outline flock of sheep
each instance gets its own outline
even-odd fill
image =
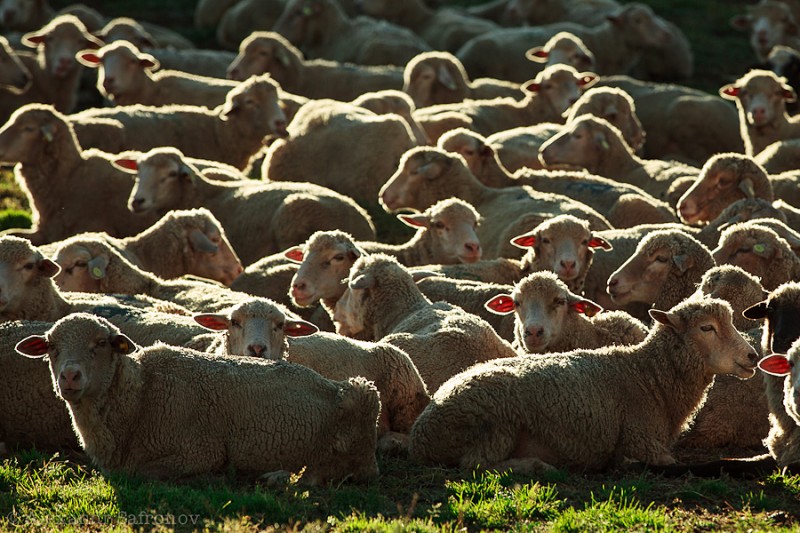
[[[33,210],[33,228],[0,235],[0,365],[8,382],[0,393],[0,439],[5,453],[24,447],[82,449],[101,469],[172,479],[233,469],[278,482],[299,471],[307,484],[378,476],[377,454],[407,454],[413,461],[472,469],[508,468],[529,475],[555,468],[600,470],[634,461],[659,469],[699,451],[710,459],[734,448],[770,452],[760,465],[785,467],[800,459],[800,293],[800,123],[786,109],[798,96],[783,73],[800,61],[796,32],[800,4],[763,0],[731,23],[749,32],[759,66],[713,95],[660,81],[687,79],[693,71],[692,49],[680,29],[642,4],[602,0],[495,0],[465,9],[416,0],[199,0],[195,23],[216,29],[221,50],[201,50],[166,28],[122,18],[111,20],[80,4],[57,13],[41,0],[0,0],[0,161],[10,165]],[[366,206],[386,210],[417,232],[405,243],[380,242]]]

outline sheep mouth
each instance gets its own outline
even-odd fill
[[[83,393],[83,389],[77,388],[60,388],[60,394],[62,398],[66,401],[71,402],[75,402],[81,399]]]
[[[474,263],[480,260],[481,258],[481,254],[474,254],[472,255],[461,255],[457,256],[460,262],[463,263]]]
[[[748,364],[735,363],[740,370],[736,373],[737,377],[743,378],[745,379],[750,378],[754,376],[756,370],[756,366]]]

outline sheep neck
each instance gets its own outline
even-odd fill
[[[452,179],[446,180],[443,184],[447,190],[442,192],[447,194],[435,200],[436,201],[443,200],[452,197],[456,197],[470,203],[477,208],[481,204],[488,202],[496,198],[502,189],[494,189],[483,184],[465,167]],[[432,206],[434,202],[424,208]]]
[[[607,21],[593,28],[587,29],[581,36],[586,46],[595,53],[598,72],[602,72],[607,75],[620,74],[625,74],[640,60],[641,52],[639,48],[630,46],[621,34],[612,23]]]
[[[186,238],[182,235],[163,235],[163,225],[159,224],[138,235],[125,239],[120,239],[120,248],[129,260],[144,270],[151,272],[157,276],[166,279],[174,278],[186,273],[185,256],[183,249]]]
[[[608,178],[630,183],[630,175],[636,173],[640,173],[644,172],[644,161],[639,158],[628,149],[618,137],[614,136],[610,140],[612,145],[610,149],[603,152],[601,157],[595,169],[586,169],[590,172]]]
[[[432,251],[432,241],[429,229],[426,229],[421,231],[417,231],[411,239],[405,243],[395,245],[379,243],[358,243],[364,250],[370,253],[384,253],[396,257],[400,263],[406,266],[415,266],[410,263],[415,263],[426,264],[431,263]]]
[[[19,305],[12,311],[4,311],[1,316],[3,321],[18,320],[34,320],[54,322],[70,313],[70,304],[65,300],[51,278],[38,278],[32,282]]]
[[[394,332],[393,329],[410,315],[430,306],[431,302],[422,294],[410,278],[405,283],[399,282],[393,284],[390,290],[385,290],[369,296],[376,300],[375,305],[370,306],[367,323],[372,325],[373,339],[378,340],[389,334]],[[391,305],[379,305],[385,301],[391,301]]]

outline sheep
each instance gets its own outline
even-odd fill
[[[616,11],[621,5],[615,0],[594,0],[588,3],[582,0],[498,0],[466,8],[468,12],[498,22],[504,26],[537,25],[549,24],[564,21],[574,22],[589,27],[593,27],[604,22],[607,14]]]
[[[230,79],[242,81],[253,75],[268,73],[277,81],[284,90],[312,99],[327,98],[344,101],[353,100],[365,92],[392,89],[399,89],[403,87],[403,72],[399,67],[381,66],[341,65],[335,62],[321,59],[305,60],[301,52],[282,36],[274,32],[264,32],[259,31],[251,34],[240,43],[238,55],[229,64],[227,75]]]
[[[239,47],[241,42],[257,30],[266,29],[273,27],[286,5],[287,0],[239,0],[236,4],[226,11],[216,27],[217,42],[225,49],[235,50]]]
[[[354,105],[368,110],[378,115],[394,114],[399,116],[404,120],[411,131],[416,144],[421,145],[425,145],[430,144],[430,140],[422,127],[413,116],[416,107],[410,97],[402,91],[396,90],[383,90],[379,91],[367,92],[362,94],[351,102]]]
[[[630,3],[607,15],[605,21],[593,27],[586,27],[573,23],[565,22],[530,28],[496,30],[474,38],[465,44],[456,54],[471,77],[489,77],[523,83],[531,70],[526,52],[533,47],[543,45],[556,34],[566,31],[580,39],[595,56],[596,72],[602,75],[625,74],[639,61],[642,51],[648,48],[666,48],[672,40],[672,31],[663,19],[655,15],[650,7],[640,3]]]
[[[622,306],[637,302],[649,304],[656,308],[668,308],[673,307],[692,294],[706,271],[715,265],[714,259],[706,246],[690,235],[680,230],[668,230],[653,231],[642,239],[633,255],[608,278],[607,291],[615,305]]]
[[[194,18],[194,23],[195,27],[203,29],[212,28],[216,27],[226,11],[241,0],[200,0],[195,7]]]
[[[428,107],[416,111],[414,116],[422,125],[432,140],[436,140],[448,129],[453,129],[450,125],[453,121],[454,114],[460,121],[459,126],[465,126],[485,136],[504,130],[544,122],[563,122],[563,112],[578,99],[582,90],[587,89],[597,80],[597,75],[590,72],[578,73],[574,68],[564,65],[553,65],[540,72],[535,79],[524,82],[520,89],[527,95],[520,101],[509,98],[471,101],[455,104],[446,104]]]
[[[143,230],[158,220],[153,216],[138,217],[122,209],[133,186],[133,180],[126,174],[114,168],[106,155],[93,151],[81,151],[72,126],[62,114],[49,105],[29,104],[16,111],[0,131],[0,161],[19,164],[15,167],[15,179],[27,197],[32,209],[33,229],[15,232],[27,236],[36,245],[64,238],[81,231],[103,231],[118,237],[131,235]],[[90,215],[85,212],[85,205],[98,206]]]
[[[234,307],[226,314],[199,314],[194,319],[209,329],[223,332],[224,342],[220,355],[246,356],[277,360],[284,360],[310,368],[326,378],[338,381],[361,375],[375,384],[381,399],[381,412],[378,423],[379,450],[385,437],[398,438],[388,432],[408,434],[415,419],[430,401],[424,382],[406,352],[386,343],[362,342],[329,333],[317,333],[316,329],[303,322],[289,320],[280,308],[268,299],[252,298]]]
[[[522,95],[519,85],[504,81],[484,78],[471,81],[459,60],[449,52],[436,51],[421,53],[408,62],[404,69],[402,90],[410,96],[417,108],[421,108],[435,105],[457,103],[467,99],[482,100],[503,97],[519,99]]]
[[[602,470],[632,459],[655,465],[675,464],[671,449],[684,425],[703,400],[715,374],[733,374],[744,380],[753,376],[757,357],[754,350],[731,325],[731,307],[720,299],[688,300],[666,311],[650,310],[655,325],[643,342],[636,345],[574,351],[542,357],[525,356],[482,363],[450,379],[434,395],[432,401],[415,422],[410,435],[410,457],[417,462],[458,466],[463,470],[512,468],[516,474],[530,475],[555,468]]]
[[[50,98],[50,82],[47,72],[40,67],[35,54],[28,52],[18,51],[13,49],[6,38],[0,35],[0,124],[4,124],[19,107],[32,102],[47,102]]]
[[[408,353],[431,393],[437,390],[447,379],[475,363],[501,357],[510,357],[515,355],[510,345],[496,334],[489,324],[479,318],[465,314],[462,310],[441,302],[434,304],[424,297],[415,284],[410,273],[393,258],[382,254],[373,254],[357,259],[350,271],[347,291],[337,303],[334,318],[339,333],[347,332],[347,337],[363,333],[371,340],[380,340],[398,347]]]
[[[777,45],[772,48],[767,58],[766,66],[778,76],[786,79],[788,84],[791,85],[796,93],[800,87],[800,52],[792,48],[782,45]],[[787,102],[786,108],[788,113],[792,115],[796,114],[800,109],[800,105],[796,102]]]
[[[195,52],[194,46],[190,40],[176,32],[160,26],[146,22],[138,22],[127,17],[119,17],[107,21],[101,30],[95,33],[106,45],[116,41],[126,40],[133,44],[139,49],[166,50],[185,52]]]
[[[119,148],[113,151],[138,150],[145,151],[162,146],[174,146],[189,156],[222,162],[244,170],[253,155],[261,149],[264,137],[268,135],[286,136],[287,115],[280,106],[278,95],[278,86],[268,75],[251,78],[235,87],[228,93],[224,104],[212,110],[200,107],[188,106],[150,107],[137,105],[84,111],[70,116],[71,121],[102,118],[116,120],[125,126],[113,140]]]
[[[422,52],[430,50],[430,46],[406,28],[401,28],[384,21],[377,21],[368,17],[348,18],[336,0],[289,0],[280,16],[271,30],[279,33],[302,51],[306,58],[312,59],[321,58],[364,65],[404,65],[413,57]]]
[[[232,470],[262,473],[283,470],[297,471],[306,466],[304,480],[316,484],[347,477],[366,480],[379,472],[375,458],[376,426],[380,402],[375,387],[359,377],[345,382],[330,381],[298,365],[247,359],[222,358],[160,344],[140,350],[110,322],[81,312],[56,322],[44,336],[30,336],[16,346],[23,356],[48,358],[54,388],[67,405],[82,447],[95,464],[106,472],[120,472],[160,479],[173,479]]]
[[[469,170],[463,158],[459,155],[428,147],[417,147],[405,153],[395,174],[385,183],[380,192],[380,200],[385,210],[392,212],[404,207],[420,210],[425,209],[440,200],[455,196],[472,204],[487,222],[479,227],[477,232],[484,250],[484,258],[491,259],[498,257],[498,249],[505,244],[499,241],[500,236],[519,229],[518,219],[526,215],[526,224],[532,224],[531,215],[540,215],[541,220],[557,214],[570,214],[588,221],[592,230],[607,229],[610,224],[592,208],[561,195],[536,192],[529,188],[510,187],[501,189],[493,189],[480,183]]]
[[[48,370],[37,362],[20,358],[13,349],[16,344],[30,335],[42,335],[53,325],[49,322],[15,321],[0,324],[0,365],[6,376],[6,382],[0,393],[0,400],[4,408],[0,411],[0,444],[6,451],[33,447],[43,451],[58,451],[64,449],[78,450],[79,446],[65,405],[55,395]]]
[[[288,127],[290,139],[277,141],[270,145],[261,168],[261,173],[265,179],[273,181],[306,181],[333,189],[356,200],[374,202],[383,181],[390,175],[403,154],[416,144],[407,123],[396,115],[377,116],[371,112],[353,105],[329,100],[316,100],[303,107]],[[340,162],[336,166],[329,163],[333,156]],[[319,154],[309,158],[310,153]]]
[[[192,75],[176,71],[160,70],[154,73],[161,65],[152,55],[143,53],[134,45],[126,41],[118,41],[94,51],[80,51],[77,56],[79,62],[88,67],[98,69],[97,88],[102,95],[118,105],[142,104],[148,106],[163,106],[174,104],[202,106],[213,108],[224,103],[228,92],[239,84],[235,82]]]
[[[785,45],[794,48],[800,48],[800,40],[797,36],[797,22],[789,6],[783,2],[771,0],[762,0],[756,5],[747,7],[747,14],[734,16],[730,21],[731,25],[737,29],[750,32],[750,43],[758,58],[758,62],[765,62],[771,50],[778,45]]]
[[[526,57],[533,62],[549,65],[561,63],[572,66],[577,70],[586,70],[595,71],[597,67],[594,54],[589,50],[580,38],[570,32],[559,32],[554,35],[542,46],[532,48],[526,52]]]
[[[620,130],[626,142],[638,153],[645,141],[645,132],[637,116],[633,100],[624,91],[609,87],[592,87],[587,91],[565,112],[567,124],[579,116],[588,113],[605,119]],[[525,166],[534,170],[543,166],[538,158],[538,150],[542,143],[560,131],[562,125],[544,123],[533,126],[514,128],[493,134],[486,139],[486,143],[494,148],[503,166],[512,173]]]
[[[200,76],[216,78],[225,78],[230,64],[235,59],[236,54],[228,51],[200,49],[185,49],[181,50],[158,48],[147,51],[160,63],[162,69],[179,71]]]
[[[663,199],[673,180],[681,176],[699,174],[699,169],[659,160],[644,160],[635,155],[631,147],[627,145],[618,129],[603,119],[588,114],[576,118],[540,147],[539,157],[546,168],[555,165],[568,165],[584,168],[591,173],[610,178],[639,187],[656,198]]]
[[[733,83],[720,88],[719,93],[723,98],[735,101],[739,117],[739,132],[744,142],[746,154],[752,156],[759,154],[763,149],[776,141],[800,137],[800,119],[795,120],[786,113],[786,102],[796,101],[797,96],[793,88],[787,84],[785,79],[779,77],[769,70],[753,69]]]
[[[499,315],[515,315],[514,346],[518,351],[533,353],[549,353],[570,351],[576,349],[593,349],[612,344],[629,345],[643,341],[648,331],[644,324],[621,311],[613,311],[592,319],[595,315],[603,310],[600,306],[575,294],[552,272],[545,271],[531,273],[516,284],[512,292],[495,296],[486,302],[486,308]]]
[[[800,139],[787,139],[785,140],[777,141],[770,144],[755,156],[754,160],[758,163],[763,166],[766,171],[771,174],[776,174],[796,170],[800,165]]]
[[[760,278],[764,288],[771,291],[784,283],[800,279],[800,260],[786,241],[770,228],[760,225],[757,219],[728,226],[721,234],[718,247],[711,252],[717,264],[730,264],[735,265]]]

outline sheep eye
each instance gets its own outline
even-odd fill
[[[710,332],[715,330],[715,329],[713,325],[702,325],[701,327],[700,325],[700,330],[704,332]]]
[[[78,267],[83,268],[87,267],[87,262],[83,261],[76,261],[74,265],[74,267]]]
[[[588,241],[589,243],[588,239],[584,239],[581,241],[581,245],[584,246],[588,246]]]
[[[332,260],[337,261],[343,261],[344,259],[344,255],[342,254],[336,254],[332,259]]]
[[[669,258],[668,256],[664,255],[660,255],[655,258],[656,261],[664,263],[668,262]]]
[[[276,324],[276,329],[281,330],[283,330],[285,326],[285,324],[284,322],[280,322]]]
[[[751,250],[751,248],[747,247],[741,247],[736,251],[737,255],[739,253],[749,253]]]
[[[549,244],[551,243],[551,239],[544,237],[542,239],[542,244]]]
[[[434,221],[434,227],[437,229],[443,229],[445,228],[445,224],[444,223],[440,221],[436,221],[435,223]]]
[[[241,324],[238,320],[232,319],[231,320],[231,326],[237,328],[241,328]]]
[[[35,264],[32,262],[28,263],[27,262],[24,266],[23,264],[23,269],[27,270],[31,270],[34,268]]]
[[[97,347],[104,347],[107,345],[107,341],[105,339],[101,339],[97,341],[96,346]]]
[[[168,177],[173,178],[174,178],[178,177],[178,173],[177,170],[173,170],[168,173]]]
[[[567,302],[565,298],[558,298],[555,300],[555,304],[559,306],[566,305]]]

